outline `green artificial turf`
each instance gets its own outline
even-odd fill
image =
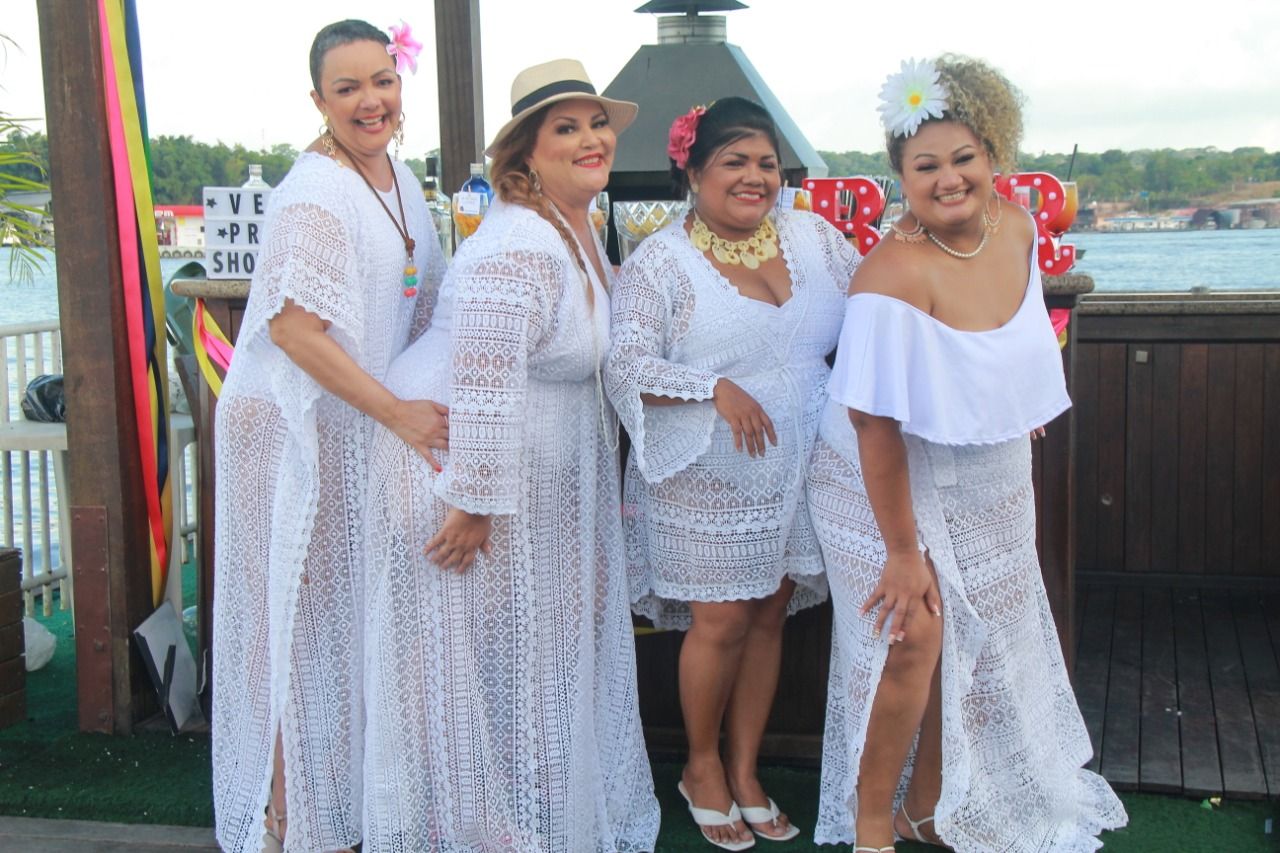
[[[0,815],[202,826],[212,825],[209,736],[174,736],[161,732],[122,737],[84,734],[77,732],[73,638],[70,612],[56,611],[52,618],[37,617],[58,636],[58,650],[50,664],[27,678],[28,721],[0,731]],[[1280,812],[1275,801],[1225,801],[1219,806],[1180,797],[1127,793],[1121,795],[1131,819],[1128,828],[1102,835],[1106,850],[1118,853],[1190,853],[1214,851],[1245,853],[1280,850]],[[760,841],[756,851],[786,853],[847,851],[849,847],[815,846],[810,839],[816,816],[818,777],[816,770],[774,766],[761,770],[763,785],[806,833],[793,842],[775,845]],[[681,765],[657,761],[652,769],[664,819],[656,853],[709,853],[715,849],[702,840],[676,790]],[[938,849],[902,842],[897,846],[900,853]]]

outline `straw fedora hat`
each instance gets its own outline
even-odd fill
[[[632,123],[638,111],[638,105],[632,102],[615,100],[598,95],[580,61],[569,59],[558,59],[530,67],[520,72],[513,82],[511,92],[511,107],[512,117],[498,132],[485,151],[486,155],[493,156],[494,150],[525,118],[540,108],[560,101],[583,98],[600,103],[604,109],[614,132],[619,134]]]

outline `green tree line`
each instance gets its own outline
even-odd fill
[[[1081,205],[1093,202],[1129,202],[1155,209],[1184,207],[1208,196],[1245,189],[1248,184],[1280,180],[1280,151],[1269,153],[1259,147],[1246,147],[1227,152],[1211,148],[1176,150],[1169,149],[1128,151],[1110,150],[1100,153],[1077,153],[1073,162],[1070,154],[1021,154],[1018,167],[1021,171],[1044,171],[1076,182]],[[832,175],[891,174],[886,153],[834,152],[821,151]]]
[[[1255,146],[1226,151],[1209,148],[1177,150],[1171,149],[1078,153],[1073,162],[1070,154],[1022,154],[1018,167],[1025,171],[1044,171],[1076,181],[1082,206],[1094,201],[1127,202],[1153,209],[1188,206],[1200,199],[1219,193],[1246,189],[1248,184],[1280,180],[1280,151],[1269,152]],[[151,141],[155,199],[160,203],[199,204],[202,186],[237,186],[246,180],[249,163],[262,164],[264,180],[275,186],[283,177],[299,153],[291,146],[282,144],[263,150],[194,141],[190,136],[161,136]],[[42,180],[48,169],[48,140],[44,134],[12,131],[0,145],[0,152],[29,154],[24,162],[9,167],[12,174],[35,181]],[[885,152],[820,152],[832,175],[886,175],[891,173]],[[406,162],[419,177],[423,176],[424,161],[410,158]]]
[[[200,204],[203,186],[238,186],[246,181],[250,164],[261,164],[264,178],[273,187],[281,181],[300,152],[288,144],[277,144],[266,150],[250,150],[241,145],[229,146],[220,142],[212,145],[196,141],[189,136],[161,136],[151,140],[152,177],[154,197],[159,204]],[[27,154],[29,158],[8,168],[9,173],[33,180],[42,180],[48,172],[48,140],[45,134],[13,131],[0,144],[0,153]],[[407,163],[420,178],[425,168],[423,160],[407,159]]]

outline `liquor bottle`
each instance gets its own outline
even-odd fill
[[[453,225],[450,198],[438,190],[437,163],[436,158],[428,156],[425,162],[426,174],[423,183],[423,191],[429,215],[440,242],[445,258],[451,257],[453,244]]]
[[[262,176],[262,166],[259,164],[250,164],[248,168],[249,176],[246,182],[242,184],[242,188],[261,189],[269,189],[270,185],[266,183]]]
[[[483,163],[471,163],[470,168],[470,176],[454,196],[452,204],[452,210],[456,236],[458,244],[473,234],[478,227],[492,200],[493,192],[490,186],[483,176],[484,168]]]

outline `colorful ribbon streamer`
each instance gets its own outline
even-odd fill
[[[169,534],[172,509],[168,465],[168,382],[166,343],[155,314],[156,307],[164,308],[153,207],[149,154],[142,89],[134,0],[99,0],[98,10],[102,44],[103,72],[120,250],[130,373],[148,520],[152,601],[158,607],[167,581]]]
[[[1067,330],[1071,317],[1071,309],[1058,308],[1049,310],[1049,317],[1061,349],[1064,349],[1068,341],[1068,334]]]
[[[231,343],[206,307],[203,299],[197,299],[193,320],[194,342],[195,355],[200,369],[211,391],[215,398],[220,396],[224,376],[230,364],[234,349]]]

